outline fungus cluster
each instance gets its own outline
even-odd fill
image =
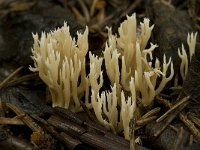
[[[148,47],[148,43],[153,27],[149,25],[149,19],[145,18],[143,22],[141,22],[139,27],[137,26],[136,15],[134,14],[131,16],[127,16],[127,19],[122,23],[118,29],[118,36],[113,34],[111,28],[108,28],[108,39],[103,53],[103,57],[98,57],[89,52],[90,66],[89,74],[86,74],[85,65],[85,57],[88,51],[88,30],[87,26],[83,34],[77,33],[78,36],[77,41],[70,36],[69,28],[65,22],[64,26],[46,34],[42,33],[40,40],[37,34],[33,35],[34,41],[32,52],[33,53],[34,67],[30,67],[31,71],[38,71],[40,77],[46,84],[49,88],[52,98],[52,106],[58,106],[70,109],[75,112],[81,111],[80,100],[84,101],[88,109],[93,109],[96,116],[100,123],[113,132],[123,129],[125,138],[129,140],[129,124],[131,119],[135,117],[136,101],[140,101],[144,107],[150,105],[154,99],[154,97],[162,91],[166,84],[168,82],[173,78],[174,74],[173,64],[170,57],[167,61],[165,55],[163,57],[163,64],[156,58],[154,65],[152,53],[158,45],[150,43]],[[111,91],[101,91],[104,82],[102,66],[104,60],[106,71],[111,84]],[[193,39],[196,39],[196,35],[188,38],[191,55],[193,54],[195,49]],[[182,61],[185,56],[184,50],[182,47],[182,54],[179,49],[179,55],[182,59],[181,67],[187,64],[187,62]],[[181,73],[185,76],[187,71]],[[159,83],[157,81],[158,77],[161,79]],[[169,73],[168,78],[166,75],[168,71]],[[119,62],[122,64],[120,68]]]

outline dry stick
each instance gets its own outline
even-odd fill
[[[7,77],[0,83],[0,89],[4,87],[15,75],[19,73],[19,70],[20,72],[23,68],[23,66],[21,66],[18,68]]]
[[[53,109],[54,113],[62,117],[67,120],[71,120],[70,121],[75,123],[79,125],[83,125],[84,121],[78,117],[77,118],[77,114],[74,113],[68,109],[63,108],[59,107],[54,107]]]
[[[9,125],[7,124],[14,125],[24,125],[24,124],[20,119],[16,118],[10,118],[0,117],[0,125]]]
[[[180,116],[178,117],[182,120],[181,121],[185,122],[184,123],[190,130],[197,140],[200,141],[200,132],[195,126],[187,117],[188,116],[182,114],[182,113],[178,115]]]
[[[160,96],[156,96],[156,100],[161,103],[165,105],[166,107],[171,108],[173,106],[169,101],[164,98],[163,98]],[[159,93],[159,95],[160,95],[160,94]]]
[[[54,107],[53,110],[54,108],[54,113],[58,115],[60,115],[58,116],[64,118],[64,120],[72,123],[76,123],[75,124],[80,126],[81,127],[87,127],[88,130],[93,131],[94,131],[103,135],[105,136],[102,136],[108,140],[110,140],[116,144],[125,145],[123,146],[128,146],[129,142],[123,139],[125,138],[121,137],[120,137],[113,134],[107,131],[104,127],[99,124],[95,123],[97,122],[92,121],[88,120],[90,121],[81,120],[77,115],[77,114],[74,113],[67,109],[58,107]],[[55,126],[55,123],[54,124]],[[77,136],[77,133],[76,134]],[[137,148],[137,145],[136,146]]]
[[[12,80],[6,84],[8,85],[6,86],[11,86],[21,83],[25,81],[27,81],[31,79],[35,79],[33,78],[38,77],[38,73],[34,73],[26,75],[25,75],[17,79]]]
[[[60,135],[62,138],[64,143],[65,141],[66,144],[68,149],[70,150],[74,150],[77,146],[82,144],[82,142],[76,139],[75,139],[69,135],[63,132],[61,132]]]
[[[118,136],[112,133],[107,131],[104,135],[104,137],[108,139],[113,141],[114,142],[121,144],[125,146],[128,146],[129,145],[129,141],[125,140],[124,137],[120,136]]]
[[[186,97],[185,97],[173,106],[164,114],[159,118],[155,121],[158,122],[160,122],[165,119],[168,115],[170,113],[176,109],[181,105],[189,100],[190,97],[188,96]]]
[[[143,119],[137,121],[136,124],[139,126],[143,126],[152,121],[156,119],[158,116],[153,116]]]
[[[173,125],[169,125],[170,128],[176,132],[178,132],[178,128]]]
[[[157,116],[154,116],[144,119],[144,122],[140,124],[141,123],[136,122],[136,123],[137,127],[136,125],[135,130],[137,130],[141,128],[150,122],[151,122],[157,118]]]
[[[151,110],[141,117],[141,119],[145,119],[152,116],[156,114],[160,111],[160,107],[157,107]],[[140,120],[140,119],[139,118],[139,120]]]
[[[200,132],[195,126],[186,116],[181,113],[179,115],[180,120],[187,126],[194,136],[198,139],[200,139]],[[172,107],[172,104],[168,101],[159,97],[157,97],[157,101],[158,100],[164,104],[166,105],[164,106],[170,107],[168,108]],[[187,103],[183,105],[180,109],[181,111],[187,104]],[[159,132],[154,135],[157,135],[161,133],[159,130]],[[177,114],[176,111],[175,114]],[[170,121],[169,119],[168,123]]]
[[[53,126],[50,125],[49,122],[43,119],[36,115],[31,115],[31,117],[38,121],[38,122],[42,124],[43,128],[49,132],[54,138],[59,140],[60,141],[64,144],[65,144],[66,148],[70,150],[75,149],[76,146],[82,143],[77,139],[72,138],[71,136],[64,132],[58,133]],[[54,126],[56,124],[55,122]]]
[[[137,127],[134,129],[137,130],[139,129],[148,123],[156,119],[158,117],[153,115],[157,114],[160,110],[160,108],[158,107],[156,108],[155,108],[151,110],[144,115],[138,120],[136,122]]]
[[[128,150],[128,142],[127,145],[125,145],[123,144],[123,140],[119,142],[117,142],[114,140],[104,137],[105,136],[101,133],[97,133],[92,130],[91,131],[86,129],[82,127],[81,126],[69,121],[70,120],[65,120],[62,118],[56,116],[52,116],[48,119],[48,123],[52,125],[56,128],[66,133],[67,134],[72,135],[76,138],[80,140],[81,142],[86,143],[86,144],[91,146],[95,149],[106,149],[113,150],[117,149],[117,148],[121,150],[124,149]]]
[[[165,129],[173,120],[185,107],[186,105],[187,107],[188,102],[184,103],[181,104],[183,105],[180,105],[178,109],[174,110],[174,113],[169,115],[166,119],[167,119],[165,122],[165,123],[161,129],[154,134],[154,137],[156,137],[162,133]]]
[[[35,122],[34,122],[32,118],[30,117],[18,107],[10,103],[7,103],[6,106],[11,109],[11,110],[17,114],[18,118],[24,122],[24,124],[26,124],[30,129],[31,127],[32,131],[36,132],[40,131],[38,132],[42,131],[41,127]]]
[[[170,98],[170,96],[162,93],[159,93],[159,95],[155,97],[163,98],[161,97]]]
[[[193,124],[194,122],[200,129],[200,119],[195,116],[194,116],[190,113],[189,115],[188,113],[188,117],[191,121],[192,119]]]
[[[53,109],[55,113],[56,114],[67,120],[71,120],[70,121],[75,123],[81,126],[84,125],[85,125],[89,128],[93,129],[104,134],[108,131],[105,128],[93,121],[85,121],[81,119],[77,116],[78,115],[74,113],[67,109],[59,107],[54,107]]]

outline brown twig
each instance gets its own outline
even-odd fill
[[[38,77],[38,73],[34,73],[26,75],[25,75],[17,79],[14,79],[7,83],[7,86],[13,86],[17,84],[21,83],[25,81],[27,81],[31,79],[35,79],[33,78]]]
[[[35,132],[39,131],[42,131],[42,129],[36,122],[35,123],[31,117],[30,117],[18,107],[13,104],[9,103],[7,103],[6,106],[10,109],[17,114],[18,119],[19,119],[31,129],[33,129],[31,130]]]
[[[191,132],[198,141],[200,141],[200,132],[191,121],[192,120],[189,120],[187,116],[182,114],[181,112],[179,115],[179,117],[181,120],[182,121],[183,121],[185,125],[189,128]]]
[[[164,98],[159,94],[161,96],[156,96],[156,100],[160,103],[164,104],[167,108],[171,108],[173,105],[169,102],[170,101]]]
[[[160,107],[157,107],[151,110],[141,117],[141,119],[145,119],[154,115],[158,113],[159,111],[160,113]]]
[[[150,116],[150,117],[143,119],[138,120],[136,123],[138,126],[143,126],[152,121],[156,119],[158,117],[156,116]]]
[[[122,141],[120,144],[120,141],[117,142],[111,139],[104,137],[105,136],[101,133],[96,132],[92,131],[87,131],[85,128],[81,127],[81,126],[69,121],[70,120],[65,120],[62,118],[54,116],[52,116],[48,119],[48,123],[52,125],[56,128],[65,133],[71,135],[76,138],[80,140],[82,142],[87,144],[91,146],[95,149],[108,149],[112,150],[119,149],[128,149],[128,146],[130,145],[124,145]]]
[[[186,103],[188,102],[184,103],[181,105],[175,110],[174,111],[173,113],[169,114],[165,120],[164,119],[164,123],[160,130],[157,131],[154,135],[154,137],[156,137],[162,133],[166,128],[173,120],[185,107],[185,105],[186,107],[188,103]]]
[[[55,107],[53,108],[55,113],[56,114],[64,118],[81,126],[84,125],[91,129],[95,130],[104,134],[107,132],[105,128],[93,121],[87,121],[87,122],[81,119],[76,115],[78,114],[75,114],[69,110],[64,108],[59,107]]]
[[[75,148],[78,145],[82,143],[79,140],[75,139],[68,134],[64,132],[61,131],[60,133],[54,129],[56,128],[52,127],[56,125],[54,125],[52,126],[50,122],[43,119],[35,115],[32,115],[32,117],[40,123],[44,129],[48,131],[51,135],[60,141],[65,145],[67,149],[71,150]],[[57,122],[53,122],[56,124],[57,126]],[[60,124],[61,126],[64,124]],[[73,126],[72,127],[73,129]]]
[[[174,131],[178,133],[178,128],[173,125],[169,125],[170,128],[174,130]]]
[[[9,125],[7,124],[14,125],[24,125],[24,124],[20,119],[16,118],[10,118],[0,117],[0,124],[3,125]]]
[[[0,89],[4,87],[11,79],[23,69],[23,66],[21,66],[18,68],[7,77],[0,83]]]
[[[188,116],[189,119],[194,123],[196,124],[194,125],[197,125],[200,129],[200,119],[192,114],[193,113],[189,113]]]
[[[166,118],[172,111],[176,110],[179,106],[188,101],[190,97],[188,96],[186,97],[185,97],[173,106],[165,113],[160,117],[156,120],[156,122],[160,122]]]
[[[153,115],[157,114],[160,110],[160,108],[158,107],[156,108],[155,108],[151,110],[145,114],[140,118],[136,121],[136,125],[137,125],[135,129],[136,130],[140,129],[141,128],[145,125],[154,120],[158,117]]]
[[[78,116],[69,110],[64,108],[58,107],[54,107],[53,109],[55,113],[56,114],[66,119],[67,120],[69,120],[79,125],[82,125],[84,121],[77,117]]]
[[[190,120],[189,118],[188,120],[188,117],[182,113],[180,113],[179,113],[179,117],[182,122],[186,125],[194,136],[196,139],[197,137],[198,142],[200,139],[200,132]],[[160,102],[161,102],[166,106],[170,108],[172,107],[172,104],[168,101],[164,99],[156,97],[158,98],[156,99]],[[172,115],[171,116],[171,120],[172,122],[173,118],[172,116],[176,117],[177,116],[174,116],[178,114],[178,112],[182,112],[181,111],[187,104],[188,103],[184,103],[183,106],[180,106],[181,108],[180,107],[178,111],[175,110],[175,113]],[[155,135],[159,135],[161,132],[162,131],[158,131]],[[166,127],[170,120],[169,120],[163,128],[162,130],[164,130],[164,127]],[[170,118],[169,116],[168,118]]]

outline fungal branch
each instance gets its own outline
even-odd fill
[[[183,81],[185,80],[187,75],[189,62],[191,62],[192,58],[192,57],[195,53],[196,42],[197,32],[194,34],[195,33],[188,34],[187,38],[187,42],[189,49],[189,57],[190,55],[189,60],[186,52],[186,51],[183,44],[182,45],[181,51],[179,47],[178,49],[178,53],[179,57],[181,60],[180,69],[180,73]]]

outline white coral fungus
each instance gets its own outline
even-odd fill
[[[127,19],[122,23],[118,29],[118,36],[112,34],[112,29],[108,27],[108,40],[105,47],[104,53],[104,58],[98,57],[90,53],[89,52],[90,64],[90,71],[88,75],[86,75],[85,66],[85,57],[88,51],[88,30],[87,26],[83,34],[78,33],[77,41],[70,36],[69,28],[65,22],[64,26],[47,34],[42,33],[40,40],[37,34],[33,35],[34,41],[32,52],[33,53],[34,67],[29,67],[33,71],[38,71],[40,77],[48,86],[52,96],[52,102],[53,106],[58,106],[70,109],[77,112],[81,110],[80,100],[83,100],[85,94],[85,104],[89,109],[93,108],[96,116],[100,123],[115,133],[118,129],[123,129],[125,138],[129,140],[129,124],[131,119],[135,117],[134,115],[136,108],[136,100],[140,100],[145,107],[152,103],[154,97],[162,91],[167,82],[171,80],[174,74],[173,65],[171,58],[167,61],[164,55],[162,65],[158,59],[155,60],[155,64],[152,64],[153,57],[152,53],[158,45],[150,43],[148,48],[148,42],[150,38],[152,30],[154,26],[150,26],[150,21],[146,17],[139,27],[137,26],[136,15],[134,14],[131,16],[127,16]],[[106,72],[111,83],[111,91],[101,91],[104,82],[103,75],[101,68],[104,59]],[[196,36],[188,38],[188,43],[191,43]],[[190,44],[189,45],[192,51],[195,48]],[[158,86],[157,79],[161,79]],[[90,103],[89,96],[91,92],[91,101]],[[169,71],[169,77],[165,76]],[[139,28],[140,32],[137,32]]]
[[[88,28],[86,27],[84,34],[77,33],[78,37],[77,41],[70,36],[69,28],[65,22],[64,26],[47,34],[43,33],[42,34],[40,39],[38,39],[38,34],[33,35],[34,41],[32,52],[33,54],[32,59],[34,60],[34,64],[35,68],[29,67],[33,71],[38,71],[40,77],[48,86],[52,96],[52,102],[53,106],[58,106],[68,108],[70,107],[73,111],[78,111],[80,108],[80,104],[79,99],[83,96],[86,89],[87,89],[86,85],[85,61],[85,57],[88,50]],[[81,79],[80,84],[78,81],[80,77]]]

